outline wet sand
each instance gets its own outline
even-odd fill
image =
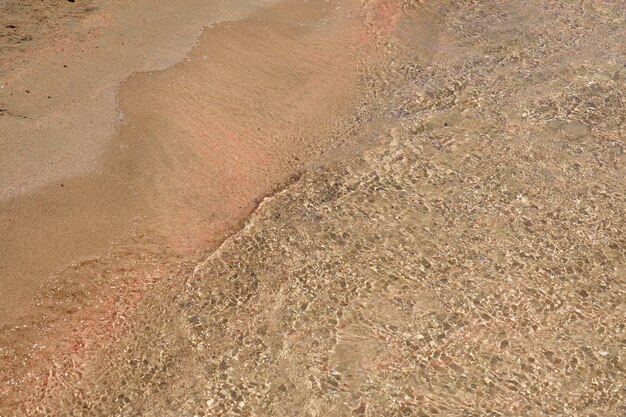
[[[3,230],[2,253],[6,260],[2,265],[4,303],[1,310],[4,324],[12,322],[45,278],[74,261],[100,256],[112,243],[125,244],[140,234],[163,240],[176,251],[188,252],[218,241],[255,207],[259,198],[309,156],[319,152],[329,140],[333,126],[355,95],[357,71],[350,30],[324,20],[329,5],[301,7],[300,17],[272,8],[273,15],[254,15],[257,20],[220,24],[204,33],[187,59],[165,71],[137,74],[125,81],[116,96],[118,106],[110,109],[125,117],[103,152],[98,152],[98,132],[82,137],[71,128],[63,127],[63,139],[73,148],[83,149],[82,156],[96,160],[90,174],[74,175],[72,163],[64,161],[61,175],[72,177],[63,179],[37,168],[20,175],[28,181],[34,176],[44,176],[48,184],[27,195],[8,197],[0,202]],[[28,169],[9,152],[4,156],[8,169]],[[32,152],[52,153],[33,146],[18,151],[33,157]],[[46,159],[44,170],[64,151],[59,149]],[[5,116],[7,140],[12,140],[11,119]],[[333,47],[323,44],[323,36],[334,38]],[[328,24],[323,33],[316,34],[316,25]],[[44,116],[35,123],[50,128]],[[7,173],[8,191],[15,183]],[[81,87],[91,93],[95,86]]]
[[[87,350],[90,337],[109,330],[149,284],[165,279],[184,257],[192,259],[195,253],[210,250],[237,230],[262,199],[306,161],[322,153],[333,141],[338,122],[352,111],[359,98],[357,82],[364,66],[377,60],[371,39],[363,36],[361,24],[353,15],[358,11],[358,2],[346,3],[312,2],[267,7],[237,21],[217,23],[206,29],[184,61],[161,71],[136,73],[121,83],[115,97],[121,120],[103,153],[97,155],[97,144],[65,127],[63,139],[73,147],[90,146],[82,152],[97,159],[93,171],[76,176],[70,160],[61,180],[37,170],[31,174],[44,176],[48,184],[23,195],[9,195],[0,204],[3,228],[2,253],[2,354],[4,361],[2,378],[9,390],[41,376],[28,368],[52,361],[61,353]],[[24,170],[24,166],[6,154],[5,167]],[[4,401],[15,402],[10,391],[4,393]],[[214,7],[218,16],[221,10],[219,1]],[[84,88],[91,95],[93,85]],[[45,126],[46,117],[36,123]]]
[[[626,120],[625,13],[619,2],[564,3],[555,1],[458,3],[381,0],[338,4],[288,2],[243,20],[208,28],[186,60],[165,71],[135,75],[123,83],[118,97],[125,117],[108,153],[105,174],[127,185],[117,202],[128,199],[137,233],[132,242],[114,246],[107,256],[69,268],[38,300],[39,308],[82,324],[47,328],[72,336],[70,345],[43,333],[13,332],[31,343],[45,340],[48,347],[29,349],[28,357],[45,365],[4,391],[2,407],[33,415],[547,415],[616,416],[624,414],[625,345],[624,306],[624,127]],[[18,362],[7,360],[4,369],[19,370]],[[110,294],[92,295],[95,288],[110,288]],[[240,231],[240,221],[254,210]]]
[[[148,0],[120,6],[114,2],[72,4],[65,2],[57,7],[12,1],[3,3],[3,33],[0,99],[0,148],[3,152],[0,167],[0,226],[3,238],[0,244],[0,289],[4,298],[0,310],[0,324],[12,323],[23,311],[43,281],[72,262],[100,256],[113,242],[137,234],[138,191],[129,184],[142,176],[130,173],[128,166],[137,156],[128,150],[111,151],[122,118],[119,85],[134,72],[168,67],[184,58],[196,41],[203,27],[212,23],[244,17],[268,2],[239,2],[236,7],[220,1],[207,2],[187,1],[155,7]]]
[[[0,164],[0,198],[22,195],[56,181],[90,173],[99,168],[102,154],[106,149],[120,119],[116,98],[119,84],[135,72],[164,69],[182,60],[191,50],[204,27],[215,23],[243,18],[264,6],[272,4],[272,0],[230,2],[223,0],[180,0],[165,4],[151,0],[139,0],[131,3],[85,0],[72,4],[68,2],[26,2],[14,0],[3,0],[0,11],[2,22],[0,29],[0,74],[2,82],[0,90],[3,130],[1,148],[9,163]]]

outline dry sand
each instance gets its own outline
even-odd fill
[[[123,119],[100,148],[80,138],[97,162],[79,175],[71,162],[62,177],[30,168],[51,184],[31,186],[18,182],[2,211],[13,240],[2,245],[3,263],[33,280],[32,286],[10,292],[17,306],[28,306],[28,315],[13,315],[1,332],[0,415],[282,415],[619,416],[625,413],[625,182],[623,138],[626,119],[626,12],[621,1],[530,1],[476,2],[387,0],[320,2],[287,1],[255,10],[213,7],[238,19],[207,28],[183,60],[165,70],[139,73],[122,81],[117,95]],[[21,271],[31,247],[49,255],[36,258],[42,269],[75,261],[50,278]],[[77,26],[71,16],[48,28],[42,44]],[[19,98],[1,117],[17,132]],[[123,17],[142,9],[102,2]],[[17,63],[29,50],[7,54]],[[179,1],[180,12],[194,13]]]

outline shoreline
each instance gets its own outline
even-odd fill
[[[27,16],[21,19],[11,16],[11,4],[4,20],[8,31],[19,33],[33,31],[36,35],[15,40],[15,50],[7,52],[0,62],[0,86],[1,120],[13,137],[4,137],[0,143],[7,156],[19,161],[0,165],[0,198],[5,199],[28,195],[44,186],[77,176],[89,175],[99,171],[102,156],[123,117],[118,108],[118,86],[136,73],[164,70],[182,61],[190,52],[206,27],[219,22],[236,21],[274,4],[280,0],[244,1],[234,7],[224,0],[181,0],[184,4],[154,7],[149,4],[155,0],[147,0],[121,5],[105,0],[88,0],[84,5],[63,3],[59,8],[16,6],[14,13]],[[44,12],[42,30],[29,20],[29,15]],[[63,163],[59,172],[54,171],[54,163]],[[28,139],[37,139],[39,143],[33,145]],[[42,144],[44,137],[50,144]],[[52,148],[58,156],[50,154]],[[6,3],[19,3],[13,0]]]
[[[241,20],[212,25],[205,29],[186,58],[166,69],[134,74],[121,84],[118,109],[124,115],[99,173],[48,186],[50,191],[19,199],[19,214],[24,220],[15,227],[16,238],[28,243],[23,253],[33,253],[33,240],[24,231],[40,232],[52,248],[70,249],[74,241],[85,247],[85,237],[95,239],[84,256],[76,257],[77,248],[59,270],[37,285],[37,300],[23,317],[4,314],[2,341],[4,366],[2,381],[12,380],[2,402],[21,401],[13,388],[33,384],[49,388],[51,375],[41,379],[49,363],[92,350],[102,334],[113,332],[147,288],[170,278],[182,263],[214,249],[253,212],[260,198],[288,177],[296,168],[331,145],[333,125],[352,107],[358,71],[352,68],[352,32],[360,28],[352,27],[343,7],[335,10],[332,4],[295,6],[285,2]],[[198,101],[182,102],[190,91],[183,87],[181,97],[176,90],[165,91],[161,88],[187,79],[198,90],[197,77],[205,86],[210,76],[228,83],[238,79],[240,94],[231,89],[199,92],[199,97],[209,97],[220,107],[197,108],[198,113],[210,116],[202,123],[219,128],[212,138],[204,128],[175,139],[178,126],[157,125],[166,119],[148,114],[162,110],[167,102],[183,112],[167,120],[183,119],[179,126],[195,126],[195,119],[184,119]],[[230,97],[243,97],[258,88],[258,95],[270,90],[276,95],[264,103],[266,111],[282,115],[283,125],[270,125],[255,115],[256,103],[231,103],[234,107],[254,106],[241,116],[219,113]],[[243,49],[252,39],[264,45],[283,43],[282,55],[269,70],[262,48],[256,51],[257,59],[245,49],[233,50],[232,45],[240,42]],[[322,82],[320,72],[340,71],[333,83]],[[28,372],[18,364],[27,358],[42,370]],[[173,167],[171,161],[194,161],[202,165]],[[217,158],[198,161],[197,155],[208,156],[226,145]],[[226,64],[225,70],[208,68],[207,61]],[[149,109],[150,97],[159,97],[157,108]],[[228,170],[238,165],[245,168],[232,177]],[[20,254],[3,251],[15,262]],[[14,377],[21,373],[27,379],[17,383]],[[16,247],[8,238],[4,248],[12,249]],[[330,34],[333,44],[319,41]],[[222,136],[230,139],[230,145],[220,144]],[[46,210],[36,214],[25,207]],[[237,61],[239,52],[244,52],[245,60]],[[35,199],[32,204],[24,204],[24,198]],[[316,92],[304,100],[303,92]],[[151,141],[167,137],[156,146]],[[204,183],[205,190],[199,193],[197,187]],[[3,308],[18,311],[8,303]],[[51,206],[63,211],[49,212]],[[186,172],[194,177],[180,178]],[[207,206],[216,212],[207,214]],[[65,218],[72,223],[58,223]],[[25,302],[17,299],[15,307]],[[343,58],[337,55],[344,47]]]
[[[208,27],[185,60],[164,71],[135,74],[120,87],[120,108],[126,115],[104,161],[100,183],[87,183],[82,191],[109,190],[103,202],[87,201],[99,210],[127,208],[110,216],[134,224],[128,238],[105,254],[70,266],[38,295],[33,313],[43,320],[0,334],[0,414],[47,415],[356,415],[622,415],[626,374],[624,361],[625,229],[624,185],[625,46],[626,13],[617,1],[570,4],[557,1],[447,2],[379,0],[321,1],[286,1],[246,19]]]
[[[171,235],[176,233],[174,224],[166,226],[167,220],[158,220],[146,226],[146,219],[167,216],[163,211],[177,199],[184,199],[188,202],[179,204],[169,216],[180,217],[179,209],[187,210],[189,216],[195,216],[196,229],[202,229],[201,223],[214,222],[198,211],[207,192],[212,193],[207,187],[223,187],[220,183],[208,184],[202,177],[196,177],[193,181],[201,181],[205,196],[200,195],[194,200],[190,193],[198,194],[198,190],[192,190],[176,195],[172,194],[184,184],[166,183],[152,174],[157,169],[152,163],[160,164],[161,169],[172,171],[169,166],[173,158],[193,160],[199,149],[185,149],[186,155],[181,154],[182,148],[173,141],[169,144],[157,145],[150,143],[149,135],[179,135],[180,132],[151,132],[152,126],[137,126],[136,120],[129,122],[133,110],[118,104],[115,110],[126,115],[103,156],[98,157],[98,170],[92,174],[54,181],[35,194],[0,202],[0,226],[5,237],[1,251],[12,261],[3,263],[2,275],[27,287],[24,291],[32,293],[42,278],[62,268],[69,262],[101,253],[115,240],[124,239],[124,235],[135,234],[137,229],[148,228],[156,231],[157,235]],[[254,152],[266,152],[267,163],[270,167],[277,162],[283,164],[283,172],[289,172],[301,162],[295,159],[291,161],[272,161],[272,143],[267,143],[268,151],[258,147]],[[179,236],[175,244],[186,250],[191,250],[204,239],[201,235],[191,236]],[[138,78],[148,82],[148,78],[171,71],[182,64],[174,64],[167,69],[131,76],[122,85],[135,83]],[[151,189],[160,181],[158,194],[168,194],[168,202],[160,203],[158,198],[149,202],[144,201],[146,190]],[[222,125],[222,135],[252,135],[245,127]],[[149,89],[158,90],[154,85],[126,96],[146,97],[144,101],[161,100]],[[24,298],[17,297],[16,301],[3,305],[3,317],[10,318],[10,311],[23,302]],[[226,219],[216,230],[205,232],[209,236],[219,235],[230,227]],[[254,203],[252,198],[236,209],[242,211],[239,217],[249,212]],[[281,178],[270,172],[258,172],[272,184]],[[202,135],[207,135],[206,130],[188,133],[196,136],[195,143],[201,146]],[[240,158],[232,161],[231,166],[248,165],[252,162]],[[281,131],[272,132],[269,126],[257,126],[266,130],[258,136],[275,135]],[[163,146],[177,147],[178,154],[162,152]],[[146,205],[161,205],[160,210],[150,212],[145,210]],[[178,92],[161,90],[157,92],[166,98]],[[301,157],[294,145],[290,151],[296,159]],[[221,216],[227,219],[228,213],[215,213],[210,216]],[[232,196],[230,205],[237,204],[236,200],[242,198]],[[136,112],[146,112],[139,102]],[[170,99],[174,106],[179,106],[178,99]],[[223,115],[217,124],[227,120],[228,115]],[[205,146],[204,155],[212,151]],[[180,173],[188,169],[179,165]],[[292,134],[308,135],[294,130]],[[196,165],[193,170],[206,169]],[[140,161],[148,159],[147,163],[142,166]],[[233,147],[228,152],[240,152]],[[261,188],[252,193],[264,193]],[[213,199],[220,198],[219,193],[213,195]],[[208,94],[222,94],[218,90]],[[215,110],[197,109],[201,112]],[[174,126],[163,126],[167,130]],[[224,128],[234,130],[227,133]],[[188,129],[181,125],[180,130]],[[212,31],[222,30],[216,27]],[[191,73],[183,76],[195,76]],[[178,141],[188,140],[182,137]],[[178,117],[186,117],[181,113]]]
[[[124,189],[129,184],[119,184],[108,158],[122,120],[118,97],[119,86],[136,72],[172,67],[185,58],[197,42],[205,25],[241,18],[274,2],[270,0],[254,5],[243,2],[235,7],[222,0],[207,2],[183,0],[184,4],[148,7],[152,0],[145,0],[124,6],[105,1],[76,4],[66,3],[57,8],[31,6],[10,0],[3,7],[7,8],[5,31],[20,33],[34,32],[29,40],[13,39],[17,50],[3,51],[0,72],[0,151],[0,231],[4,238],[0,245],[0,289],[6,299],[0,308],[0,325],[10,323],[25,303],[30,300],[40,284],[72,262],[97,256],[107,250],[113,242],[137,233],[137,211],[131,200],[137,200],[137,190]],[[41,28],[31,21],[34,17],[47,18]],[[138,26],[142,32],[140,36],[132,36]],[[21,185],[34,181],[35,188]]]

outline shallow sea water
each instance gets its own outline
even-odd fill
[[[265,199],[242,229],[199,263],[183,268],[140,300],[114,343],[61,380],[50,396],[31,404],[30,412],[53,415],[242,415],[379,416],[383,415],[526,416],[546,415],[619,416],[626,412],[624,275],[625,185],[623,136],[626,119],[625,13],[619,2],[566,3],[555,1],[467,2],[445,5],[387,1],[379,7],[397,7],[394,35],[380,45],[388,56],[387,64],[361,81],[368,100],[353,114],[338,148],[284,183],[274,195]],[[436,41],[416,43],[424,16],[436,22]],[[369,26],[374,34],[385,26],[379,19]]]

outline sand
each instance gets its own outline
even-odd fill
[[[10,73],[5,85],[9,115],[4,115],[3,192],[0,208],[3,230],[1,284],[5,299],[1,311],[4,323],[10,323],[49,275],[74,262],[101,256],[116,241],[136,241],[139,234],[166,241],[176,251],[192,251],[221,240],[227,231],[248,215],[260,197],[309,156],[322,149],[336,120],[355,95],[356,68],[352,58],[350,30],[342,27],[300,36],[304,43],[298,43],[299,29],[289,22],[296,17],[278,9],[251,22],[216,25],[197,40],[200,25],[244,15],[253,8],[243,3],[234,9],[216,1],[194,25],[183,20],[197,7],[181,3],[179,21],[161,22],[168,8],[148,17],[141,14],[149,5],[112,9],[118,15],[110,16],[107,8],[90,11],[79,23],[85,25],[104,16],[118,23],[71,36],[85,35],[95,46],[74,45],[72,50],[31,56],[36,62],[27,62]],[[163,41],[166,33],[149,40],[168,53],[150,52],[142,41],[119,32],[133,26],[129,19],[156,21],[141,30],[146,38],[164,26],[176,40]],[[133,70],[166,66],[195,41],[195,47],[184,61],[161,72],[146,72],[127,77]],[[307,31],[324,20],[324,7],[302,9]],[[109,54],[134,47],[119,59],[111,60]],[[112,43],[111,37],[117,38],[115,51],[99,51]],[[335,38],[335,44],[324,46],[323,36]],[[332,73],[332,83],[322,77]],[[250,48],[253,40],[262,46]],[[72,42],[65,37],[57,43]]]
[[[54,253],[85,235],[107,236],[93,257],[72,263],[25,295],[35,297],[27,319],[17,318],[2,330],[0,414],[53,415],[494,415],[547,415],[616,416],[624,414],[624,203],[625,43],[626,16],[620,2],[428,2],[383,0],[362,2],[288,1],[207,28],[183,60],[167,69],[136,74],[120,83],[118,108],[124,116],[103,153],[97,172],[62,181],[75,197],[57,197],[58,212],[26,213],[14,236],[48,226],[42,238]],[[38,190],[30,207],[46,207],[46,194]],[[53,221],[73,212],[66,224]]]
[[[97,256],[128,229],[132,212],[127,187],[108,175],[107,153],[123,116],[118,107],[118,85],[134,72],[166,68],[181,60],[194,44],[203,27],[212,23],[244,16],[255,10],[261,3],[239,2],[236,8],[226,2],[180,2],[156,7],[149,0],[124,4],[113,2],[60,2],[56,5],[5,1],[2,6],[2,43],[0,101],[1,114],[0,145],[2,160],[0,167],[0,207],[3,261],[0,272],[4,301],[0,309],[2,320],[10,321],[49,274],[80,258]]]
[[[11,145],[4,156],[4,197],[0,204],[3,233],[1,274],[3,349],[6,359],[3,381],[23,378],[30,367],[22,367],[24,359],[37,364],[42,358],[83,344],[84,333],[107,331],[121,308],[125,310],[147,283],[162,281],[183,258],[212,249],[237,230],[260,201],[308,160],[324,152],[334,140],[339,121],[350,113],[359,97],[357,82],[365,66],[378,60],[373,41],[364,36],[359,20],[350,16],[358,11],[358,2],[339,4],[323,2],[269,6],[239,4],[236,8],[217,1],[195,13],[195,4],[179,4],[174,18],[168,8],[144,15],[151,5],[118,6],[106,4],[73,17],[72,30],[41,33],[30,48],[7,55],[11,70],[4,89],[8,93],[4,142]],[[125,39],[119,32],[147,20],[156,22],[143,28],[146,38],[166,25],[172,40],[162,33],[149,41],[168,53],[152,53],[140,39],[125,59],[110,60],[111,38]],[[74,50],[41,54],[53,41],[63,45],[83,36],[96,46],[74,46]],[[106,17],[107,24],[94,35],[90,22]],[[73,53],[73,61],[63,65],[63,72],[49,69]],[[34,93],[44,86],[55,102]],[[127,73],[144,68],[167,67],[162,70]],[[127,48],[126,41],[117,41],[115,52]],[[183,60],[177,54],[194,41]],[[208,26],[199,38],[195,35],[201,23]],[[21,62],[21,69],[16,61],[25,56],[38,62]],[[193,21],[182,23],[191,14],[200,14]],[[46,352],[39,352],[37,346],[48,345]],[[13,10],[16,16],[31,9]],[[19,89],[28,84],[29,94]],[[181,62],[167,66],[176,57]]]

